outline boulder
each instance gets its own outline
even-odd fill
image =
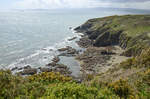
[[[28,65],[23,68],[25,69],[31,69],[31,67],[32,66]]]
[[[57,50],[61,52],[62,51],[66,51],[70,48],[66,47],[67,48],[61,48]]]
[[[60,61],[60,58],[59,57],[55,57],[51,60],[56,63]]]
[[[20,71],[21,75],[33,75],[37,73],[37,69],[33,68],[29,68],[31,69],[24,69],[21,73]]]
[[[13,71],[19,68],[17,67],[15,67],[10,70]]]
[[[75,49],[69,46],[65,47],[67,48],[62,48],[57,50],[62,51],[64,52],[59,55],[60,56],[66,56],[71,57],[69,56],[74,56],[80,52]]]
[[[56,67],[57,68],[68,69],[66,68],[68,67],[63,64],[57,64]]]
[[[40,68],[40,71],[43,72],[52,72],[52,69],[48,68]]]
[[[68,41],[71,41],[76,39],[78,37],[75,37],[68,39]]]
[[[52,67],[56,66],[57,63],[56,62],[52,62],[46,65],[47,66],[54,66]]]

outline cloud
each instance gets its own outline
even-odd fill
[[[93,0],[22,0],[24,1],[20,1],[15,4],[15,7],[20,8],[25,8],[25,9],[27,8],[32,9],[47,8],[53,9],[58,8],[79,8],[90,7],[91,4],[93,4]]]
[[[48,9],[65,8],[82,8],[99,7],[109,7],[126,8],[131,8],[146,9],[150,9],[150,0],[104,0],[106,1],[102,0],[21,0],[23,1],[19,1],[14,4],[15,9],[16,8],[23,9]]]

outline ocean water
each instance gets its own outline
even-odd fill
[[[12,68],[16,66],[19,67],[26,66],[24,65],[29,64],[34,67],[39,67],[43,66],[49,62],[54,56],[58,54],[57,49],[65,46],[68,45],[72,46],[74,43],[73,41],[71,42],[67,40],[68,38],[73,37],[78,35],[71,30],[69,30],[69,26],[74,28],[82,24],[87,20],[91,18],[101,17],[113,15],[135,14],[143,14],[147,13],[147,12],[135,10],[131,10],[107,9],[79,9],[77,10],[66,10],[68,11],[62,10],[59,11],[55,10],[22,10],[4,11],[0,11],[0,68]],[[75,71],[79,70],[79,67],[76,62],[73,62],[69,64],[67,60],[66,64],[67,62],[70,66],[71,71]]]

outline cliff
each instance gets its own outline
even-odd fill
[[[114,45],[118,45],[124,49],[126,50],[124,54],[124,55],[129,56],[135,56],[140,54],[143,48],[144,49],[145,49],[150,46],[150,15],[125,15],[123,16],[112,16],[101,18],[97,18],[88,20],[87,22],[80,26],[75,29],[76,31],[81,32],[88,35],[89,39],[90,39],[93,41],[93,45],[97,47],[103,46]]]

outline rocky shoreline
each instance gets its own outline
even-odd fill
[[[35,68],[31,65],[26,65],[22,67],[15,67],[10,70],[14,73],[13,74],[21,76],[28,76],[38,74],[44,72],[58,72],[63,75],[68,77],[72,77],[75,81],[80,82],[81,82],[81,77],[78,76],[73,74],[70,68],[61,61],[62,57],[70,58],[74,58],[82,52],[82,50],[80,49],[74,48],[71,46],[67,46],[65,47],[59,48],[56,50],[60,53],[58,55],[54,56],[55,57],[51,60],[50,61],[50,62],[41,67]],[[73,37],[67,40],[70,41],[71,41],[75,42],[77,38],[76,36],[74,37]],[[77,61],[76,59],[75,61]]]
[[[118,51],[117,47],[115,46],[97,47],[93,46],[93,41],[88,38],[88,35],[84,34],[85,35],[82,35],[80,39],[77,41],[75,42],[79,45],[78,46],[85,49],[85,51],[79,50],[74,48],[70,46],[65,46],[67,47],[57,49],[60,53],[59,55],[54,57],[51,62],[42,67],[36,68],[31,68],[33,67],[29,65],[22,67],[24,68],[18,68],[16,67],[11,69],[11,71],[19,70],[21,72],[15,73],[18,75],[23,75],[21,76],[28,75],[32,75],[44,72],[59,72],[63,75],[72,77],[75,79],[80,78],[80,80],[84,78],[84,76],[87,76],[88,74],[95,75],[99,73],[105,72],[106,71],[114,65],[119,63],[113,63],[116,58],[113,58],[118,55],[118,57],[120,56],[121,58],[122,50],[121,53],[117,53]],[[61,56],[66,57],[75,57],[75,59],[80,63],[81,71],[80,69],[81,75],[81,77],[74,77],[76,76],[72,75],[72,71],[66,65],[59,63],[61,59],[60,58]],[[74,37],[70,39],[68,39],[69,41],[74,40],[78,37]],[[119,49],[119,51],[121,50],[123,49]],[[78,33],[78,32],[79,31],[75,32]],[[126,57],[125,59],[127,59]]]
[[[71,77],[74,75],[70,75],[73,73],[69,70],[71,69],[65,65],[61,63],[60,62],[61,58],[60,60],[60,56],[70,57],[74,57],[78,55],[80,51],[81,50],[77,50],[73,48],[70,46],[66,46],[66,47],[58,49],[58,50],[60,53],[59,55],[54,57],[51,61],[51,62],[42,67],[36,68],[32,68],[32,66],[28,65],[20,68],[16,67],[15,67],[11,69],[12,73],[14,71],[19,71],[21,72],[16,72],[17,75],[23,75],[21,76],[28,75],[33,75],[38,73],[47,72],[59,72],[63,75],[67,76],[71,76]]]
[[[86,76],[90,74],[91,75],[97,75],[97,74],[105,72],[111,68],[115,65],[116,65],[129,58],[130,57],[122,56],[122,53],[124,53],[124,50],[120,47],[117,45],[113,45],[102,47],[96,47],[92,44],[94,44],[94,40],[89,39],[88,35],[84,34],[84,36],[82,36],[82,37],[78,42],[77,40],[77,44],[81,47],[86,48],[86,49],[83,53],[78,55],[77,57],[76,55],[76,59],[80,62],[81,69],[81,73],[82,71],[83,76]],[[80,32],[79,30],[78,32]]]

